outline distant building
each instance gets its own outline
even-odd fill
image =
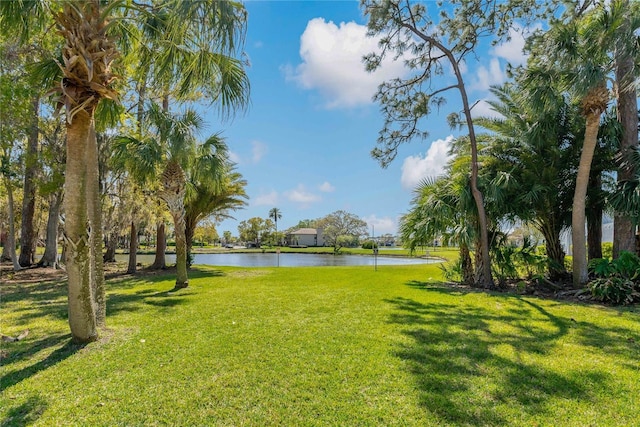
[[[286,237],[288,246],[324,246],[325,243],[322,232],[322,228],[314,229],[316,228],[301,228],[290,233]]]

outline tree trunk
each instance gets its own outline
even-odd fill
[[[49,208],[46,232],[46,238],[45,251],[38,264],[39,266],[46,267],[59,268],[57,247],[58,249],[58,232],[60,209],[62,201],[62,192],[53,193],[49,198]]]
[[[108,263],[106,262],[112,263],[116,261],[115,257],[118,237],[115,232],[111,232],[108,238],[106,246],[106,250],[103,259],[103,263]]]
[[[473,266],[471,258],[469,249],[467,245],[463,243],[461,243],[459,248],[461,264],[462,276],[462,280],[464,284],[470,285],[474,285],[474,277]]]
[[[36,234],[34,228],[34,221],[36,198],[36,182],[38,167],[38,145],[39,129],[38,125],[39,115],[39,106],[40,100],[39,96],[35,96],[32,103],[33,111],[31,126],[28,140],[25,164],[25,169],[23,193],[20,253],[19,264],[25,267],[32,265],[35,260],[35,246]]]
[[[165,225],[164,221],[157,224],[156,233],[156,246],[154,263],[152,264],[150,268],[155,270],[162,269],[166,269],[166,259],[165,255],[166,249],[166,242]]]
[[[587,260],[585,230],[585,202],[589,181],[591,165],[596,145],[601,113],[596,111],[586,114],[586,121],[584,139],[584,143],[581,154],[576,180],[576,184],[573,201],[572,210],[572,236],[573,258],[572,266],[573,272],[573,284],[575,288],[579,288],[585,285],[588,280]]]
[[[491,289],[495,287],[493,280],[491,269],[491,261],[489,249],[488,226],[488,222],[482,193],[477,186],[478,172],[478,152],[476,136],[467,95],[462,75],[457,62],[451,53],[447,53],[455,72],[458,83],[458,88],[460,92],[463,103],[463,109],[469,133],[470,146],[471,150],[471,174],[470,185],[472,194],[476,207],[478,216],[479,238],[479,253],[480,257],[475,257],[482,262],[480,270],[476,264],[476,275],[477,285],[484,288]]]
[[[545,246],[547,257],[547,269],[550,280],[554,281],[560,279],[566,274],[566,270],[564,266],[565,253],[562,247],[560,239],[560,230],[557,229],[551,224],[544,223],[539,229],[545,240]]]
[[[66,256],[66,269],[68,276],[68,300],[69,322],[73,339],[77,342],[85,343],[96,340],[98,336],[97,332],[94,302],[90,280],[90,256],[89,237],[87,231],[87,177],[86,157],[88,139],[93,123],[92,117],[88,112],[81,110],[75,115],[72,123],[67,123],[67,157],[64,196]]]
[[[90,230],[89,242],[90,246],[90,280],[95,307],[96,324],[100,327],[105,327],[106,323],[106,301],[103,256],[103,249],[102,215],[100,189],[98,151],[97,138],[93,122],[87,143],[87,158],[86,162],[88,183],[86,187],[87,193],[87,205]]]
[[[475,243],[474,262],[475,262],[474,275],[473,274],[474,279],[473,286],[475,287],[486,288],[487,286],[483,284],[484,268],[485,270],[484,260],[482,254],[481,242],[478,238]]]
[[[130,228],[129,251],[128,265],[127,272],[129,274],[135,274],[137,266],[137,250],[138,246],[137,229],[134,221],[132,221]]]
[[[637,94],[635,87],[631,84],[634,76],[634,59],[625,48],[617,48],[615,68],[617,85],[617,109],[618,119],[622,126],[622,137],[620,142],[619,155],[622,159],[628,159],[630,154],[638,145],[638,117]],[[636,253],[636,228],[628,213],[616,212],[614,218],[613,259],[617,258],[622,250]],[[618,183],[633,179],[635,172],[635,168],[631,162],[625,162],[617,171],[617,179]],[[625,16],[624,23],[628,31],[630,27],[629,16]],[[623,45],[629,41],[621,37],[617,43]]]
[[[190,267],[192,263],[192,251],[193,239],[197,222],[195,219],[187,215],[185,218],[185,230],[186,248],[187,266]]]
[[[174,227],[176,242],[176,288],[188,287],[186,243],[185,216],[184,199],[186,188],[186,178],[184,172],[179,164],[174,160],[170,160],[162,176],[162,190],[159,194],[166,203],[174,221]]]
[[[13,265],[13,270],[16,271],[21,270],[22,268],[18,261],[16,250],[15,235],[15,205],[13,195],[13,187],[8,176],[4,176],[5,185],[7,192],[8,202],[9,230],[6,245],[8,247],[9,255]]]

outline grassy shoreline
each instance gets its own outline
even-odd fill
[[[633,425],[640,417],[636,396],[640,396],[640,318],[638,307],[616,308],[564,303],[514,295],[476,292],[441,285],[438,266],[420,266],[386,266],[375,272],[365,267],[233,268],[199,267],[191,272],[190,288],[172,294],[172,275],[120,276],[108,280],[108,329],[100,341],[81,348],[69,343],[64,281],[0,284],[0,328],[8,336],[29,328],[31,334],[23,341],[2,345],[8,356],[3,361],[0,382],[0,425],[311,425],[408,425],[415,426],[483,425]]]

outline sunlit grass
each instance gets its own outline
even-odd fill
[[[191,274],[190,288],[171,294],[172,276],[109,280],[109,328],[99,342],[80,348],[69,343],[64,285],[60,283],[1,286],[0,325],[4,334],[15,335],[28,327],[32,333],[23,341],[1,345],[9,357],[2,361],[0,425],[293,425],[409,425],[413,426],[484,425],[635,425],[640,417],[638,401],[640,394],[640,317],[635,308],[617,309],[569,304],[511,295],[479,293],[437,285],[441,272],[435,265],[417,266],[352,267],[264,268],[203,268]]]

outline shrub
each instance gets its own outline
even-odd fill
[[[530,278],[544,274],[546,266],[546,256],[539,254],[539,248],[529,239],[525,238],[521,248],[512,244],[503,244],[492,248],[492,271],[499,283],[503,284],[508,280],[518,279],[523,277]]]
[[[629,304],[635,301],[640,301],[640,258],[636,255],[630,252],[622,251],[617,259],[611,260],[605,258],[592,260],[589,264],[589,268],[592,274],[597,278],[589,283],[588,287],[594,297],[600,301],[609,302],[616,304]]]
[[[613,243],[611,242],[605,242],[603,243],[602,244],[602,254],[603,258],[605,258],[612,259],[613,249]]]
[[[372,249],[377,246],[375,242],[372,240],[367,240],[362,243],[362,248],[365,249]]]

